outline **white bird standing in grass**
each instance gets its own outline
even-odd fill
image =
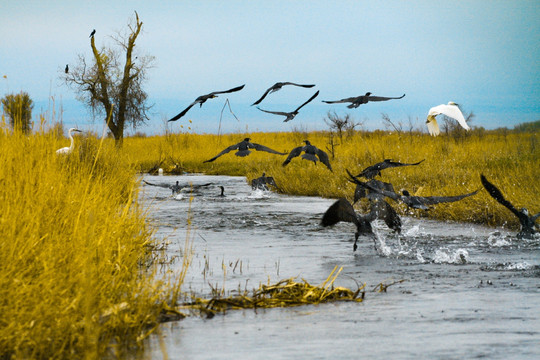
[[[430,135],[435,136],[439,135],[440,133],[439,127],[436,120],[435,116],[442,114],[457,120],[460,125],[466,130],[470,130],[470,128],[467,124],[465,119],[462,113],[457,104],[453,102],[449,102],[447,105],[443,104],[433,107],[429,111],[426,123],[429,131]]]
[[[71,143],[69,147],[64,147],[56,151],[56,154],[69,154],[73,151],[74,147],[74,140],[72,134],[72,132],[82,132],[82,131],[75,128],[70,128],[68,132],[68,135],[71,141]]]

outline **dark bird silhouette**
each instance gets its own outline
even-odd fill
[[[178,180],[174,185],[169,184],[161,183],[158,184],[149,182],[145,180],[143,180],[144,183],[148,185],[154,186],[171,189],[173,195],[179,193],[182,189],[189,188],[195,191],[199,190],[200,188],[205,187],[212,185],[212,183],[200,184],[186,184],[180,185]]]
[[[308,140],[304,140],[306,145],[297,147],[292,150],[289,154],[287,158],[282,165],[285,166],[295,157],[299,156],[303,152],[302,158],[307,160],[312,161],[316,164],[318,160],[325,164],[330,171],[333,171],[331,167],[327,153],[311,144]]]
[[[364,95],[356,97],[352,97],[339,100],[331,101],[322,101],[329,104],[338,103],[345,103],[349,102],[352,103],[346,107],[350,108],[356,108],[363,104],[367,104],[368,102],[381,101],[385,101],[395,99],[399,99],[404,98],[405,94],[399,97],[389,97],[371,96],[371,92],[368,92]]]
[[[69,67],[68,64],[66,64],[65,69],[65,70],[66,75],[69,71]]]
[[[277,115],[285,116],[287,118],[282,122],[287,122],[293,120],[294,118],[298,113],[301,108],[310,102],[316,97],[318,96],[319,92],[318,90],[313,96],[301,105],[298,108],[291,112],[286,112],[272,111],[261,109],[260,107],[256,107],[261,111],[272,114]]]
[[[377,219],[384,220],[388,226],[397,232],[401,232],[401,220],[393,208],[389,204],[384,201],[376,201],[372,203],[371,211],[366,214],[357,214],[349,201],[344,198],[340,198],[332,205],[328,209],[323,216],[321,223],[323,227],[331,226],[341,221],[352,223],[356,225],[355,239],[353,247],[354,252],[357,248],[357,240],[360,235],[366,235],[372,237],[376,246],[376,239],[372,229],[371,222]]]
[[[96,31],[94,28],[89,37],[91,38],[92,37],[95,35]]]
[[[194,105],[199,104],[201,108],[203,103],[204,104],[208,99],[212,99],[217,97],[218,94],[230,93],[239,91],[243,89],[245,85],[243,85],[228,90],[222,91],[218,91],[212,92],[208,94],[197,97],[190,105],[177,115],[169,120],[168,119],[169,122],[178,120],[179,119],[185,115]]]
[[[224,192],[224,188],[223,186],[219,186],[220,190],[221,188],[221,193],[218,195],[221,197],[225,197]]]
[[[226,148],[218,154],[212,158],[208,160],[204,161],[204,163],[208,162],[212,162],[221,156],[230,152],[234,150],[239,150],[234,154],[240,157],[244,157],[250,154],[252,152],[248,149],[253,149],[259,151],[264,151],[275,154],[282,155],[286,155],[286,153],[282,153],[262,145],[250,142],[251,138],[245,138],[244,140],[234,145],[232,145]]]
[[[356,185],[353,204],[354,204],[363,198],[366,198],[371,201],[374,200],[384,200],[385,196],[379,193],[360,185]],[[378,180],[374,179],[370,179],[367,184],[375,188],[388,191],[395,192],[392,184]]]
[[[481,181],[484,187],[490,195],[492,197],[498,202],[504,206],[508,209],[518,218],[521,225],[521,229],[517,236],[519,238],[530,238],[538,231],[536,221],[540,216],[540,212],[535,215],[529,215],[529,211],[525,208],[518,210],[507,200],[504,197],[499,189],[494,185],[487,180],[483,174],[481,176]]]
[[[267,95],[273,92],[279,91],[283,86],[288,85],[292,85],[300,87],[309,88],[311,88],[315,86],[314,84],[310,85],[306,85],[289,82],[276,82],[272,87],[268,88],[261,98],[252,104],[251,106],[259,104]]]
[[[375,164],[368,167],[363,170],[357,175],[354,177],[364,177],[368,179],[373,179],[376,175],[381,176],[381,170],[389,168],[406,166],[410,166],[417,165],[423,162],[424,160],[414,163],[405,163],[395,162],[390,159],[385,159],[384,161]]]
[[[275,182],[274,178],[273,177],[269,177],[263,172],[262,176],[251,181],[251,185],[253,190],[257,190],[257,189],[266,191],[269,190],[269,186],[272,186],[279,190],[279,188]]]
[[[394,192],[376,188],[371,186],[366,183],[362,182],[356,178],[347,170],[347,172],[353,182],[375,192],[377,192],[396,201],[400,201],[412,208],[425,210],[429,210],[428,205],[434,205],[439,203],[454,202],[476,194],[479,190],[467,194],[455,196],[431,196],[427,197],[413,196],[406,190],[402,191],[402,196]]]

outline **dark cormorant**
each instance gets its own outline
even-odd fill
[[[180,185],[178,180],[177,182],[176,180],[176,184],[172,185],[163,183],[158,184],[154,183],[151,183],[145,180],[143,180],[144,183],[148,185],[154,186],[171,189],[172,191],[172,195],[179,193],[182,189],[189,188],[195,191],[198,190],[203,187],[208,187],[206,186],[212,185],[212,183],[200,184],[192,185],[194,184],[186,184]]]
[[[251,106],[259,104],[269,93],[275,92],[281,89],[283,86],[288,85],[292,85],[300,87],[309,88],[311,88],[315,86],[314,84],[310,85],[296,84],[297,83],[287,82],[276,82],[272,87],[268,88],[261,98],[252,104]]]
[[[484,175],[481,175],[481,181],[483,185],[487,191],[490,195],[492,197],[512,212],[519,220],[521,225],[521,229],[517,236],[519,238],[531,238],[538,231],[537,228],[536,220],[540,217],[540,213],[531,216],[526,208],[522,208],[518,210],[507,200],[504,197],[498,188],[487,180]]]
[[[370,102],[377,101],[385,101],[393,99],[399,99],[404,98],[405,94],[399,97],[389,97],[371,96],[371,92],[368,92],[364,95],[356,97],[352,97],[334,101],[322,101],[329,104],[338,103],[344,103],[349,102],[352,103],[346,107],[350,108],[356,108],[363,104]]]
[[[285,166],[295,157],[299,156],[302,152],[306,152],[300,157],[307,160],[312,161],[316,164],[317,160],[321,161],[322,163],[326,165],[331,172],[332,170],[327,153],[311,144],[308,140],[304,140],[306,145],[294,148],[289,154],[287,158],[282,165]]]
[[[264,151],[275,154],[282,155],[286,155],[286,153],[282,153],[262,145],[250,142],[250,138],[245,138],[244,140],[234,145],[228,147],[212,158],[208,160],[204,161],[204,163],[208,162],[212,162],[221,156],[233,150],[239,150],[234,154],[237,156],[244,157],[250,154],[252,152],[248,149],[254,149],[258,151]]]
[[[301,108],[310,102],[316,97],[318,96],[319,92],[318,90],[313,96],[301,105],[298,108],[291,112],[284,112],[274,111],[264,110],[259,107],[257,107],[258,110],[268,113],[276,115],[281,115],[286,117],[286,119],[282,122],[287,122],[293,120],[294,118],[298,113]]]
[[[258,189],[267,191],[268,189],[269,191],[269,185],[274,187],[279,190],[279,189],[273,177],[267,177],[264,172],[261,177],[252,180],[251,183],[252,189],[254,190]]]
[[[201,108],[203,103],[210,99],[216,98],[218,93],[219,94],[230,93],[239,91],[243,89],[245,85],[243,85],[228,90],[222,91],[218,91],[212,92],[208,94],[197,97],[195,101],[194,101],[185,109],[177,115],[169,120],[168,119],[169,122],[178,120],[179,119],[187,113],[191,107],[198,103]]]
[[[68,64],[66,64],[65,69],[65,70],[66,75],[69,71],[69,67]]]
[[[92,37],[95,35],[96,31],[94,28],[89,37],[91,38]]]
[[[370,166],[361,171],[358,175],[355,175],[355,177],[364,177],[368,179],[372,179],[377,175],[381,176],[381,170],[394,167],[408,166],[417,165],[423,162],[424,160],[414,163],[405,163],[395,162],[390,159],[386,159],[382,162],[380,162]]]

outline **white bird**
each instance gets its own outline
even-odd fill
[[[74,140],[72,136],[72,132],[82,132],[82,131],[75,128],[70,128],[68,132],[68,135],[71,141],[71,143],[69,147],[64,147],[56,151],[57,154],[68,154],[72,152],[74,148]]]
[[[443,104],[433,107],[429,111],[426,123],[429,131],[430,135],[435,136],[439,135],[440,133],[439,127],[436,120],[435,116],[442,114],[457,120],[460,125],[466,130],[470,130],[470,128],[467,124],[465,119],[457,104],[453,102],[449,102],[447,105]]]

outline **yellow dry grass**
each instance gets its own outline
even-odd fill
[[[241,158],[234,156],[234,150],[211,163],[202,163],[227,147],[249,137],[255,142],[283,152],[291,150],[307,138],[314,145],[328,152],[329,134],[325,132],[262,133],[215,135],[182,133],[142,138],[128,138],[125,142],[125,150],[132,155],[130,160],[142,172],[159,167],[170,173],[199,172],[211,174],[244,175],[249,180],[260,176],[262,172],[274,177],[281,190],[288,194],[321,196],[330,198],[345,197],[352,199],[355,186],[346,180],[346,168],[355,173],[368,166],[387,158],[402,162],[415,162],[425,159],[422,165],[384,170],[381,180],[393,183],[396,190],[405,189],[422,196],[441,195],[458,195],[481,189],[480,174],[484,173],[516,207],[526,206],[533,214],[540,211],[539,185],[537,180],[540,176],[540,141],[538,133],[514,133],[506,131],[490,131],[476,130],[458,137],[444,136],[434,137],[424,134],[400,134],[378,131],[369,133],[357,132],[343,137],[343,144],[338,141],[330,160],[334,171],[330,171],[320,163],[316,165],[299,158],[294,159],[285,167],[280,166],[286,156],[254,151],[247,157]],[[409,214],[443,220],[475,222],[492,225],[507,225],[515,230],[519,224],[514,215],[481,190],[477,195],[455,203],[435,206],[428,212],[408,210],[403,204],[395,204],[401,214]]]

